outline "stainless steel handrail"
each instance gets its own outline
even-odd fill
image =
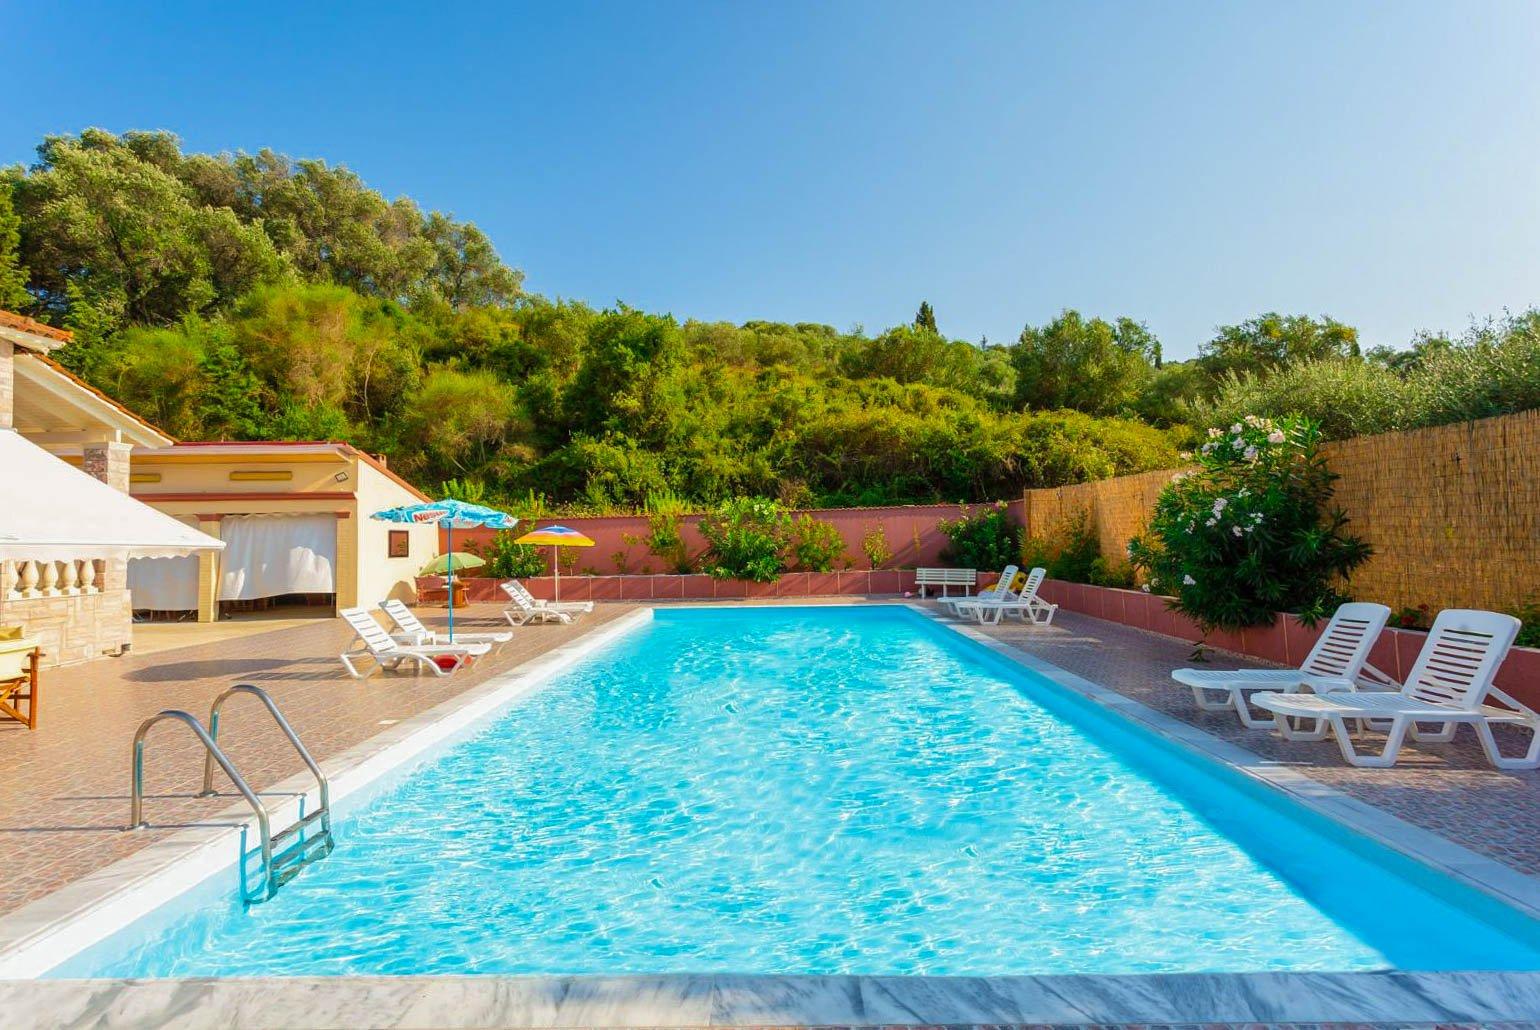
[[[254,685],[245,683],[235,685],[221,693],[213,702],[210,710],[208,733],[210,740],[217,746],[221,710],[226,700],[236,693],[248,693],[257,697],[264,705],[279,727],[318,782],[322,829],[329,833],[329,782],[314,759],[266,691]],[[216,750],[211,749],[206,754],[201,796],[214,796],[213,780]],[[227,773],[231,771],[227,763],[220,762]]]
[[[271,896],[273,871],[271,836],[269,817],[264,805],[197,719],[188,712],[180,710],[164,710],[143,722],[136,732],[133,742],[131,784],[131,821],[129,829],[140,829],[149,825],[142,818],[143,802],[143,761],[146,735],[153,726],[166,719],[174,719],[186,723],[206,749],[207,760],[216,761],[252,808],[258,820],[264,882],[263,891],[265,896]]]

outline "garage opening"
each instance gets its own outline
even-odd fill
[[[221,522],[221,536],[226,545],[220,563],[219,605],[221,617],[236,613],[298,607],[335,608],[336,593],[336,560],[337,518],[332,514],[228,516]]]

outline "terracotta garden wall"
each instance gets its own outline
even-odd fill
[[[980,509],[986,505],[917,505],[814,510],[807,513],[838,528],[854,570],[864,570],[868,563],[861,546],[863,536],[880,526],[893,554],[884,569],[905,569],[943,564],[939,556],[948,541],[938,528],[940,521],[955,519],[963,512]],[[540,519],[538,525],[558,523],[581,532],[595,541],[595,547],[569,550],[563,557],[563,577],[570,572],[602,576],[673,573],[638,540],[650,532],[645,516],[612,516]],[[697,528],[701,515],[689,515],[682,518],[681,534],[692,558],[697,558],[707,547]],[[483,544],[494,535],[488,530],[455,531],[454,549],[467,551],[469,543]],[[1021,522],[1023,502],[1018,500],[1009,503],[1013,518]]]

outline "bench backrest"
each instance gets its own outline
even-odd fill
[[[916,568],[916,584],[952,585],[973,585],[977,579],[977,570],[960,568]]]

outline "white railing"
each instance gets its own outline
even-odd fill
[[[5,595],[8,600],[25,600],[54,597],[66,597],[100,593],[104,587],[106,564],[103,559],[75,559],[59,561],[19,561],[12,563],[5,578],[10,586]]]

